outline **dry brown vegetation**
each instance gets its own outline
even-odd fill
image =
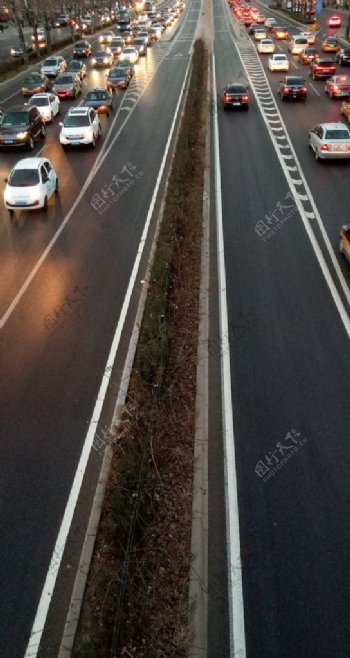
[[[73,658],[131,657],[136,658],[185,658],[191,638],[188,614],[188,586],[191,556],[190,552],[197,351],[198,310],[202,227],[203,180],[205,158],[207,95],[207,55],[202,41],[196,41],[190,86],[175,154],[146,306],[127,401],[118,430],[111,472],[78,633]]]

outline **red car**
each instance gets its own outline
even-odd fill
[[[331,28],[337,28],[341,27],[341,20],[339,16],[335,15],[334,15],[330,17],[328,21],[328,27]]]

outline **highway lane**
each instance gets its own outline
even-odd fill
[[[350,490],[347,474],[350,458],[347,444],[349,413],[346,401],[349,388],[346,372],[349,366],[348,339],[307,237],[298,212],[292,205],[291,212],[268,241],[257,230],[258,221],[269,219],[274,211],[281,221],[290,201],[287,183],[254,98],[248,113],[224,113],[219,105],[218,111],[223,210],[232,376],[232,389],[239,501],[247,656],[257,658],[348,656],[350,651],[348,558],[349,530],[347,521]],[[311,95],[305,105],[279,105],[318,206],[331,236],[339,228],[333,224],[335,215],[343,206],[343,186],[348,176],[348,166],[329,163],[319,167],[308,151],[305,137],[306,123],[317,123],[320,110],[327,111],[335,105],[322,96],[315,99]],[[242,65],[225,29],[223,4],[215,2],[216,28],[220,37],[215,46],[217,91],[229,80],[242,77]],[[333,195],[333,214],[329,215],[323,204],[329,193]]]
[[[7,611],[2,618],[0,633],[1,656],[7,658],[18,657],[24,653],[74,475],[103,373],[152,195],[189,58],[188,54],[198,17],[199,2],[185,13],[189,19],[178,42],[169,40],[177,28],[171,28],[166,39],[151,50],[149,63],[141,63],[139,81],[124,96],[109,143],[116,137],[112,147],[34,279],[2,329],[1,372],[5,373],[0,388],[2,414],[0,479],[1,493],[1,608]],[[60,176],[66,171],[67,179],[55,214],[50,211],[48,221],[44,223],[39,213],[16,226],[7,226],[2,255],[8,266],[2,281],[2,310],[19,289],[25,275],[46,246],[65,215],[64,197],[73,202],[77,188],[86,179],[98,152],[58,153],[54,136],[58,129],[57,124],[49,128],[51,135],[45,149],[56,165]],[[94,194],[110,184],[113,176],[129,179],[122,188],[134,178],[134,185],[119,197],[115,188],[112,207],[103,216],[91,205]],[[83,500],[91,502],[101,457],[93,450],[89,480],[85,485]],[[119,356],[111,396],[106,402],[106,408],[115,396],[123,361]],[[51,634],[45,655],[57,655]],[[123,333],[124,347],[132,320],[130,316]],[[162,54],[152,71],[151,60],[158,50]],[[73,308],[79,298],[84,302],[77,314]],[[144,257],[138,279],[143,278],[146,261]],[[58,321],[52,325],[47,322],[48,314]],[[133,310],[139,293],[136,289]],[[111,419],[105,414],[103,423]]]

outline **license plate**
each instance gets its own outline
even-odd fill
[[[75,145],[79,145],[80,143],[81,142],[77,140],[74,140],[70,141],[70,144]]]
[[[346,145],[338,144],[332,146],[332,150],[335,151],[339,152],[346,151]]]
[[[238,106],[241,104],[238,102],[233,102],[232,105],[234,106]]]
[[[13,140],[4,140],[4,143],[7,144],[13,144]]]

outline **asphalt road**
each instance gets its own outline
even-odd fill
[[[53,163],[59,175],[60,193],[58,199],[50,201],[48,213],[21,213],[11,223],[4,207],[0,207],[1,255],[2,267],[0,306],[3,322],[0,361],[1,450],[0,469],[0,524],[2,529],[0,541],[0,608],[7,611],[0,617],[0,658],[17,658],[24,655],[59,529],[106,365],[155,185],[189,59],[189,53],[199,12],[199,2],[194,2],[136,68],[135,78],[128,91],[116,95],[114,113],[108,118],[102,117],[102,138],[96,149],[64,152],[58,143],[59,123],[48,126],[45,143],[36,146],[34,155],[42,151]],[[139,292],[136,285],[133,295],[100,424],[105,430],[117,392],[129,333]],[[79,510],[80,543],[87,520],[102,455],[96,448],[91,454]],[[44,635],[42,655],[56,656],[62,628],[57,625],[64,620],[53,604],[50,614],[56,622],[52,631]],[[22,101],[19,92],[21,77],[1,87],[0,102],[3,109]],[[66,563],[57,585],[59,606],[68,605],[72,582],[67,583]],[[0,196],[4,187],[3,179],[20,156],[17,152],[1,153]],[[84,90],[104,82],[105,72],[89,71]],[[143,280],[150,242],[148,238],[137,281]],[[111,207],[102,213],[100,205],[108,198]],[[62,103],[63,114],[72,103]],[[41,257],[43,262],[32,277]],[[90,172],[97,162],[94,177]]]
[[[5,32],[0,32],[0,57],[9,57],[11,48],[19,44],[18,29],[11,23],[8,28],[3,31]],[[69,27],[64,27],[62,28],[56,28],[51,30],[51,35],[52,43],[56,44],[69,37],[71,31]],[[30,42],[31,36],[33,32],[32,28],[26,25],[23,29],[26,41]]]
[[[214,5],[216,40],[215,47],[224,234],[225,244],[233,409],[237,469],[246,646],[248,658],[345,658],[350,655],[348,550],[350,537],[348,517],[350,495],[348,442],[350,414],[347,398],[350,388],[347,373],[350,364],[348,336],[305,230],[301,215],[292,198],[285,174],[287,163],[294,163],[293,154],[281,165],[260,110],[264,77],[249,54],[251,46],[242,40],[239,49],[251,75],[249,81],[232,39],[224,4],[217,1]],[[267,55],[261,60],[299,163],[295,177],[302,171],[348,287],[350,283],[350,269],[337,253],[339,228],[347,218],[348,162],[317,163],[307,145],[307,131],[318,122],[340,120],[340,103],[325,96],[323,82],[312,82],[306,103],[282,103],[276,95],[277,82],[283,76],[266,71]],[[246,78],[252,88],[250,112],[223,112],[220,91],[227,81]],[[309,220],[315,238],[321,246],[337,290],[341,285],[315,220]],[[290,73],[305,74],[305,69],[294,60]],[[281,23],[291,25],[291,33],[300,30],[285,18]],[[274,125],[280,126],[278,115],[274,113]],[[278,46],[284,53],[287,47],[282,43]],[[350,306],[344,300],[346,315]],[[271,97],[265,94],[266,106]]]

